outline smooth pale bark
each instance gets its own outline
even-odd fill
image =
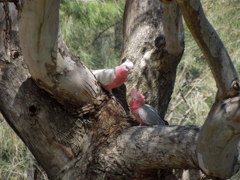
[[[161,3],[157,0],[127,0],[125,7],[123,32],[124,44],[124,49],[122,57],[124,59],[126,58],[131,60],[135,63],[134,70],[126,83],[128,91],[129,93],[132,88],[138,88],[145,96],[148,103],[158,109],[162,118],[165,116],[174,86],[177,66],[182,56],[184,48],[184,34],[181,13],[179,8],[176,3],[174,3],[168,6]]]
[[[97,96],[101,94],[101,90],[97,84],[97,82],[91,72],[76,57],[72,56],[68,50],[64,45],[59,34],[59,5],[60,1],[48,0],[44,0],[40,1],[25,1],[23,8],[20,14],[21,18],[19,31],[20,35],[20,40],[25,62],[28,66],[31,74],[39,86],[47,91],[60,101],[64,101],[75,104],[86,104],[93,101]],[[61,46],[61,49],[57,48]]]
[[[238,146],[240,138],[240,101],[239,92],[240,88],[238,75],[224,46],[216,32],[206,18],[199,0],[176,0],[181,9],[185,20],[192,34],[207,60],[211,69],[217,85],[218,93],[214,104],[202,128],[199,136],[197,149],[198,153],[198,159],[201,169],[208,175],[225,179],[230,177],[239,170],[239,157]]]
[[[238,96],[220,101],[214,104],[210,112],[206,121],[201,129],[197,145],[198,158],[199,164],[202,170],[207,174],[214,177],[218,177],[224,179],[230,178],[234,174],[239,170],[239,151],[240,129],[240,97]]]

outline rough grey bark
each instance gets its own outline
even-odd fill
[[[72,55],[68,52],[63,42],[57,38],[58,30],[57,26],[59,1],[55,0],[25,1],[22,11],[20,11],[21,19],[20,34],[24,59],[21,53],[17,29],[17,24],[12,23],[16,30],[7,28],[7,32],[2,30],[6,28],[5,19],[0,19],[1,43],[5,46],[1,46],[0,67],[1,72],[0,85],[0,110],[7,121],[28,147],[47,174],[50,179],[155,179],[159,176],[158,169],[181,168],[199,169],[199,165],[208,175],[223,178],[222,174],[217,173],[214,167],[216,162],[226,170],[237,165],[237,160],[230,163],[218,161],[214,155],[213,167],[210,161],[200,161],[197,152],[202,153],[203,157],[208,157],[196,148],[198,142],[199,128],[194,126],[162,126],[146,127],[136,126],[132,127],[130,123],[131,119],[116,99],[110,98],[103,93],[89,70]],[[234,130],[224,133],[229,138],[225,147],[230,148],[234,158],[237,152],[233,151],[235,147],[239,132],[238,127],[239,114],[238,110],[239,97],[230,97],[233,98],[216,102],[207,120],[210,124],[213,134],[221,137],[215,143],[211,137],[209,142],[217,146],[224,144],[219,131],[213,131],[216,126],[218,130],[222,127]],[[133,60],[144,57],[142,61],[151,62],[144,56],[150,52],[150,59],[153,60],[155,50],[158,58],[158,51],[166,52],[171,57],[179,57],[182,53],[182,34],[173,37],[177,38],[174,46],[170,44],[173,40],[169,34],[180,31],[181,25],[174,23],[172,31],[165,30],[166,47],[155,38],[155,34],[159,35],[159,31],[148,38],[159,47],[150,49],[153,45],[146,46],[145,54],[142,54],[139,46],[135,46],[133,39],[137,34],[139,22],[135,27],[135,31],[131,31],[132,28],[125,29],[126,40],[124,45],[125,49],[123,58],[133,56]],[[170,70],[172,65],[175,69],[180,59],[169,59],[157,64],[157,71],[163,66]],[[155,17],[155,13],[147,8],[147,17],[151,14]],[[27,22],[32,25],[34,30],[25,28]],[[142,21],[144,27],[149,29],[147,18],[146,21]],[[149,6],[156,5],[158,1],[149,1]],[[236,171],[226,171],[226,175],[230,176]],[[169,95],[163,102],[167,105],[170,99]],[[199,148],[209,145],[205,139],[205,144],[200,144]],[[147,1],[138,5],[144,9]],[[170,85],[164,88],[169,88],[173,86],[173,82],[168,81]],[[201,131],[200,135],[208,134],[208,131]],[[177,11],[176,4],[169,5]],[[131,17],[127,11],[124,18]],[[153,18],[151,22],[155,24],[157,19]],[[172,74],[169,78],[174,81],[175,78]],[[16,22],[12,13],[11,21]],[[77,88],[79,93],[74,93],[75,89],[70,88]],[[134,5],[135,0],[127,2]],[[166,6],[165,14],[170,11]],[[177,21],[169,15],[170,20]],[[8,41],[4,41],[7,37],[11,37]],[[33,78],[29,76],[28,67],[31,74]],[[166,110],[161,110],[163,116]],[[221,148],[219,152],[226,153]],[[162,80],[158,78],[160,85]],[[220,121],[224,124],[215,123]],[[215,152],[209,149],[210,153]],[[39,86],[45,90],[40,89]]]
[[[134,70],[126,84],[129,91],[134,87],[141,90],[142,93],[146,96],[147,102],[159,110],[160,114],[163,118],[167,110],[168,104],[171,98],[174,86],[177,66],[182,56],[184,48],[184,35],[181,14],[180,10],[176,3],[174,3],[168,6],[161,3],[157,0],[144,0],[140,1],[136,0],[128,0],[125,7],[123,32],[124,44],[124,51],[122,57],[124,59],[126,58],[132,60],[135,64]]]

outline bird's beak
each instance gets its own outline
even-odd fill
[[[127,68],[128,70],[128,74],[131,74],[133,72],[133,68]]]

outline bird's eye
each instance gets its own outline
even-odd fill
[[[134,101],[135,101],[139,100],[136,98],[131,99]]]

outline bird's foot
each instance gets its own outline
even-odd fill
[[[110,99],[111,98],[114,100],[116,100],[116,98],[112,92],[109,92]]]

